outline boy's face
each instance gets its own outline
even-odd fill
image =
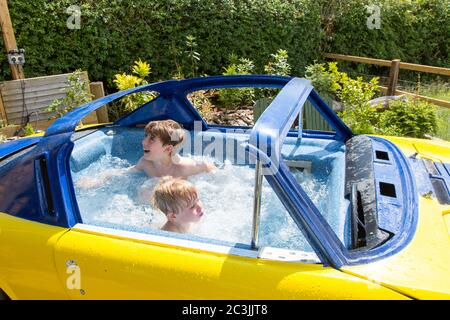
[[[142,141],[142,144],[144,152],[144,159],[147,160],[157,160],[165,156],[166,155],[170,155],[173,149],[173,146],[169,145],[164,146],[162,142],[159,137],[151,137],[149,134],[145,133],[145,135]]]
[[[203,215],[203,205],[201,201],[197,198],[196,199],[184,207],[182,211],[176,214],[172,215],[173,221],[174,222],[178,224],[187,224],[191,223],[198,222]]]

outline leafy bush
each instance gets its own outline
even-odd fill
[[[324,47],[327,52],[331,52],[390,60],[396,58],[406,62],[437,66],[447,67],[450,60],[449,32],[450,20],[450,7],[447,0],[413,0],[409,1],[387,0],[376,1],[368,0],[348,0],[344,1],[325,1],[322,18],[325,23],[326,43]],[[367,24],[370,14],[367,6],[377,5],[380,9],[380,29],[374,28],[370,29]],[[374,71],[373,67],[358,63],[359,73],[375,74],[368,70]]]
[[[252,105],[254,97],[255,92],[253,88],[232,88],[230,89],[222,89],[218,90],[218,100],[224,107],[228,108],[233,107],[237,107],[243,105]],[[230,55],[230,63],[225,69],[222,75],[240,75],[251,74],[255,67],[253,61],[245,58],[239,58],[235,55]]]
[[[215,115],[214,110],[214,106],[211,100],[214,99],[217,94],[216,91],[218,90],[198,90],[200,91],[195,91],[188,94],[187,98],[205,120],[208,123],[213,122]]]
[[[63,99],[57,99],[52,102],[45,110],[47,112],[52,112],[56,114],[51,118],[58,118],[72,110],[92,100],[93,95],[89,93],[88,87],[89,83],[82,77],[82,71],[79,69],[74,72],[68,76],[68,82],[69,86],[63,90],[65,91],[66,95]]]
[[[276,53],[270,55],[269,61],[267,63],[264,67],[264,72],[269,75],[287,76],[291,76],[291,66],[288,61],[289,56],[287,50],[282,49],[278,49]],[[280,90],[278,89],[265,89],[255,89],[255,98],[259,100],[260,99],[264,99],[265,102],[262,104],[258,104],[258,108],[267,104],[270,103]],[[259,113],[266,109],[264,108],[256,112],[256,116],[255,119],[259,117]],[[254,110],[254,116],[255,114],[255,108]]]
[[[378,77],[373,78],[368,82],[363,81],[362,77],[358,77],[355,79],[350,78],[346,73],[341,73],[342,77],[337,84],[339,87],[336,91],[336,95],[343,104],[344,108],[349,109],[362,106],[368,103],[369,100],[373,98],[375,94],[379,91],[378,82],[379,81]]]
[[[128,74],[124,73],[115,75],[115,79],[113,81],[117,89],[122,90],[127,90],[142,85],[148,84],[147,80],[144,79],[152,72],[149,63],[139,60],[135,62],[131,69],[133,74]],[[142,105],[154,99],[156,95],[152,92],[143,91],[143,92],[134,93],[126,96],[111,105],[108,109],[108,111],[112,119],[117,119],[130,112]]]
[[[191,35],[197,39],[198,45],[194,50],[202,55],[195,74],[221,74],[230,52],[234,52],[239,56],[249,57],[261,68],[270,54],[280,47],[290,51],[293,63],[291,72],[302,75],[305,67],[318,57],[322,38],[320,12],[320,3],[309,0],[251,0],[247,1],[225,0],[157,0],[153,1],[133,0],[82,0],[78,1],[68,0],[51,1],[47,0],[24,1],[20,0],[7,0],[19,48],[26,48],[25,74],[30,77],[69,72],[78,68],[88,71],[90,79],[104,82],[107,92],[114,88],[112,79],[123,67],[131,64],[137,55],[157,66],[151,76],[150,82],[171,78],[179,66],[187,66],[188,58],[184,52],[186,47],[186,36]],[[65,10],[74,3],[81,7],[81,28],[73,30],[67,28],[66,23],[69,16]],[[10,70],[4,55],[0,55],[0,80],[10,79]],[[262,68],[254,73],[263,73]]]
[[[371,106],[368,102],[379,90],[377,76],[369,81],[371,82],[364,82],[361,76],[353,79],[344,72],[340,72],[336,62],[329,62],[326,68],[324,64],[316,64],[306,67],[306,78],[312,81],[315,88],[323,95],[331,96],[342,104],[343,110],[339,112],[339,115],[346,124],[356,133],[374,133],[377,119],[376,108]]]
[[[271,58],[268,63],[264,66],[264,70],[266,74],[272,75],[289,76],[291,73],[291,66],[288,62],[288,54],[287,50],[279,49],[276,54],[271,54],[270,56]]]
[[[314,87],[323,95],[331,96],[342,104],[343,108],[339,115],[346,124],[356,133],[374,133],[375,130],[374,125],[376,122],[376,109],[368,103],[379,90],[378,83],[378,78],[374,78],[369,82],[364,82],[361,77],[353,79],[344,72],[340,72],[336,62],[330,62],[326,68],[324,64],[316,64],[306,67],[306,77],[313,82]]]
[[[364,82],[361,77],[354,79],[350,78],[346,73],[338,71],[337,62],[328,63],[328,68],[323,64],[316,63],[306,68],[306,77],[311,80],[316,89],[322,94],[328,94],[339,100],[342,104],[344,108],[338,113],[341,118],[355,133],[368,134],[378,134],[398,136],[405,136],[423,138],[427,134],[433,134],[436,130],[437,124],[436,109],[431,105],[423,101],[417,100],[408,100],[404,101],[400,100],[391,101],[386,109],[379,106],[373,106],[368,103],[379,90],[377,77],[373,78],[368,82]]]
[[[354,79],[350,78],[347,73],[338,71],[337,62],[330,62],[327,64],[328,70],[323,63],[307,66],[306,70],[305,77],[311,81],[317,91],[324,95],[330,95],[341,102],[345,107],[350,108],[364,104],[374,97],[374,96],[379,90],[378,84],[379,78],[377,77],[372,78],[369,82],[364,82],[361,76]]]
[[[31,1],[7,0],[19,48],[26,48],[26,62],[24,69],[27,77],[66,73],[79,68],[88,71],[90,78],[104,82],[107,90],[113,87],[112,78],[122,67],[130,64],[137,55],[159,67],[154,71],[152,80],[171,78],[174,72],[181,69],[186,39],[189,34],[200,40],[195,51],[202,53],[202,59],[195,74],[220,74],[230,52],[249,57],[260,67],[264,64],[268,56],[278,48],[283,48],[291,52],[292,74],[299,75],[304,74],[304,68],[316,59],[321,59],[321,52],[332,52],[386,59],[399,58],[403,61],[447,67],[450,60],[450,48],[448,40],[450,21],[450,8],[447,0],[414,0],[410,1],[382,0],[377,2],[381,8],[381,30],[367,28],[368,13],[365,5],[374,4],[371,0],[326,1],[300,0],[250,0],[246,1],[226,0],[156,0],[152,1],[134,0],[81,0],[75,3],[81,7],[81,29],[73,30],[67,29],[66,22],[69,17],[65,9],[74,4],[74,0],[37,0]],[[0,54],[0,81],[12,78],[6,57]],[[358,68],[371,68],[359,63]],[[0,36],[0,47],[4,41]]]
[[[389,107],[379,115],[378,124],[378,132],[385,135],[404,136],[420,138],[424,138],[428,134],[433,134],[436,132],[437,124],[436,107],[424,101],[407,99],[407,101],[396,100],[389,103]]]
[[[338,112],[339,117],[351,128],[354,133],[361,134],[371,134],[375,133],[375,126],[377,119],[376,109],[368,103],[364,103],[351,108],[347,108],[340,112]]]
[[[315,62],[315,63],[306,67],[305,77],[311,81],[314,86],[315,90],[322,95],[332,96],[337,89],[336,85],[337,79],[334,78],[335,72],[331,71],[333,66],[336,66],[336,63],[328,65],[329,69],[328,71],[324,63],[319,63]]]
[[[195,36],[190,35],[186,36],[186,40],[185,45],[186,43],[187,50],[185,50],[185,54],[187,55],[191,69],[190,73],[188,73],[188,76],[193,77],[197,76],[196,75],[196,71],[198,70],[198,64],[200,60],[200,55],[201,54],[196,51],[195,51],[198,46]]]
[[[36,133],[31,123],[27,123],[22,129],[20,133],[21,136],[27,136],[32,135]]]

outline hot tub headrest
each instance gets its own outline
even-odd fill
[[[77,172],[83,170],[102,156],[107,154],[106,152],[104,144],[100,142],[96,139],[90,139],[79,144],[76,144],[74,149],[71,155],[70,164],[72,172]]]

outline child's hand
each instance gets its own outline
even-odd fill
[[[81,177],[75,184],[76,187],[82,189],[89,189],[97,187],[101,185],[101,181],[98,181],[100,180],[87,176],[83,176],[85,177]]]
[[[206,173],[207,172],[213,172],[213,173],[217,171],[217,167],[213,164],[209,163],[204,163]]]
[[[96,177],[88,176],[84,176],[79,179],[75,184],[75,186],[81,189],[85,189],[98,188],[108,180],[111,178],[120,174],[123,172],[123,169],[111,169],[110,171],[106,171],[101,173],[97,176]]]

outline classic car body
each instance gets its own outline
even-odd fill
[[[414,139],[360,136],[354,134],[322,100],[307,79],[249,75],[245,76],[222,76],[160,82],[116,93],[84,105],[56,121],[43,135],[0,145],[0,292],[13,299],[360,299],[450,299],[450,147],[448,143]],[[73,177],[105,154],[135,162],[145,123],[161,119],[174,119],[194,136],[214,138],[200,147],[200,153],[205,151],[212,140],[222,138],[242,152],[245,166],[256,172],[251,243],[230,242],[194,235],[183,235],[161,231],[88,223],[80,209]],[[187,98],[189,93],[199,90],[242,87],[282,89],[251,129],[213,126],[205,122]],[[263,177],[308,245],[300,248],[275,247],[259,242],[261,185]],[[157,92],[157,97],[114,123],[82,129],[75,129],[81,118],[105,104],[131,94],[147,90]],[[333,213],[326,218],[292,174],[292,169],[307,161],[314,170],[326,172],[326,209]],[[332,132],[302,130],[300,118],[298,128],[292,129],[297,117],[301,116],[307,100],[333,128]],[[127,149],[138,150],[131,157]]]

